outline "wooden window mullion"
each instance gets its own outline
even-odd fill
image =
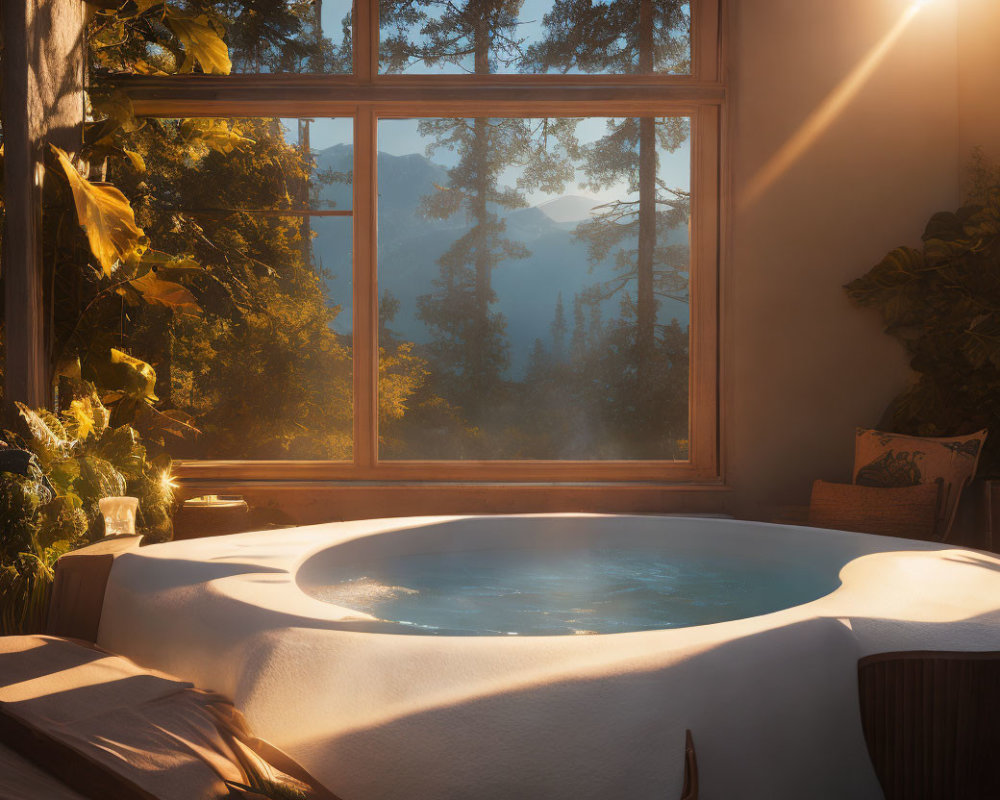
[[[693,4],[692,15],[692,28],[694,33],[691,44],[692,50],[692,76],[697,83],[717,83],[723,79],[722,49],[723,48],[722,13],[722,5],[727,0],[703,0],[703,2]]]
[[[376,265],[376,207],[377,187],[376,162],[377,154],[375,113],[369,109],[357,109],[354,119],[354,181],[353,254],[354,464],[361,469],[372,469],[377,461],[378,421],[377,379],[378,375],[378,303]]]
[[[378,63],[378,45],[377,0],[355,0],[353,8],[352,32],[354,76],[357,82],[362,85],[370,84],[377,73]]]
[[[705,478],[719,473],[718,412],[719,408],[718,335],[719,322],[718,271],[720,240],[720,208],[721,108],[708,106],[698,109],[692,119],[692,227],[690,245],[690,327],[689,426],[690,446],[689,457],[697,472]]]

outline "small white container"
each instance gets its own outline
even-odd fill
[[[107,497],[99,500],[99,507],[105,521],[105,536],[130,535],[135,535],[135,522],[138,503],[138,499],[134,497]]]

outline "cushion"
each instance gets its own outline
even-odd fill
[[[814,482],[809,511],[809,526],[926,540],[932,539],[935,534],[941,490],[940,482],[897,488],[880,488],[846,484],[839,484],[818,480]]]
[[[945,540],[949,534],[963,488],[974,476],[982,446],[987,434],[986,430],[964,436],[940,438],[918,437],[867,429],[858,429],[856,434],[853,482],[859,485],[884,488],[909,486],[942,480],[942,496],[935,533],[936,539]]]

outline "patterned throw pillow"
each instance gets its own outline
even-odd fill
[[[983,443],[987,434],[986,430],[964,436],[940,438],[919,437],[858,428],[856,435],[853,483],[873,487],[901,487],[942,481],[942,496],[936,530],[936,537],[943,541],[948,537],[962,490],[975,473]]]

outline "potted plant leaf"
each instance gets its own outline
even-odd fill
[[[71,399],[59,413],[18,406],[22,430],[0,432],[0,634],[42,632],[55,561],[69,550],[91,543],[105,534],[98,501],[104,497],[128,494],[140,499],[136,527],[151,542],[170,538],[173,489],[170,479],[170,462],[168,456],[149,457],[137,432],[130,425],[111,426],[109,413],[89,384],[80,384],[86,391]]]
[[[882,316],[887,333],[897,338],[907,349],[915,376],[909,386],[890,404],[878,426],[886,430],[920,436],[952,436],[968,434],[985,428],[990,430],[979,463],[979,478],[1000,478],[1000,173],[978,154],[974,158],[970,194],[964,205],[955,211],[936,212],[926,225],[920,247],[897,246],[866,274],[846,285],[848,296],[859,305],[877,310]]]

